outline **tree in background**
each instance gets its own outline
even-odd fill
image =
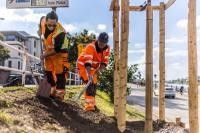
[[[10,58],[9,51],[9,50],[4,48],[4,47],[0,45],[0,65],[4,65],[4,61],[9,58]],[[0,33],[0,40],[3,41],[4,40],[4,36]]]
[[[71,69],[75,68],[76,67],[76,63],[78,56],[78,45],[81,44],[85,44],[85,46],[90,43],[94,41],[96,38],[95,34],[89,34],[87,30],[84,29],[81,33],[77,33],[73,36],[69,34],[68,35],[69,41],[70,39],[69,55],[69,61],[71,65]]]
[[[132,65],[128,67],[128,74],[127,72],[128,76],[127,80],[128,78],[128,82],[134,83],[133,82],[137,80],[135,79],[141,79],[141,75],[139,71],[138,73],[138,64],[134,64],[136,65]]]
[[[99,90],[104,91],[109,95],[112,102],[114,101],[114,53],[112,50],[111,53],[109,60],[109,63],[107,69],[102,72],[98,77],[99,80],[98,85],[98,89],[101,89]],[[136,64],[134,65],[132,65],[128,67],[128,71],[127,80],[129,82],[133,81],[139,78],[141,78],[141,75],[139,71],[138,73],[138,65]],[[130,92],[130,88],[127,88],[127,94],[131,93]]]

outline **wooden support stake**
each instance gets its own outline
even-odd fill
[[[129,6],[129,11],[140,11],[141,9],[141,7],[139,6]],[[152,9],[155,10],[160,10],[160,6],[152,6]]]
[[[147,14],[146,27],[146,94],[145,98],[146,102],[146,106],[145,115],[146,113],[145,120],[145,133],[151,133],[153,132],[152,125],[152,104],[153,90],[152,92],[153,86],[153,11],[151,5],[148,5],[147,7],[146,16]]]
[[[188,58],[189,84],[189,90],[188,88],[189,94],[189,119],[190,133],[199,133],[198,110],[198,86],[197,73],[198,75],[197,68],[197,53],[196,30],[196,0],[189,0],[189,4],[188,23]]]
[[[114,50],[114,115],[117,120],[118,101],[119,97],[119,0],[115,0],[113,4],[114,5],[113,8],[113,34]]]
[[[168,0],[168,1],[165,5],[165,10],[166,10],[177,0]]]
[[[121,31],[120,56],[120,85],[119,92],[118,109],[118,121],[117,119],[118,128],[120,132],[124,132],[125,131],[126,123],[126,98],[127,80],[127,66],[128,48],[128,44],[129,26],[129,9],[128,11],[129,4],[129,0],[121,0]]]
[[[163,2],[161,2],[160,5],[159,19],[160,19],[159,25],[160,29],[160,45],[159,50],[160,48],[159,53],[159,71],[160,69],[159,74],[160,74],[159,79],[160,77],[159,83],[160,81],[159,86],[159,119],[161,120],[165,120],[165,11],[164,6],[165,6]]]

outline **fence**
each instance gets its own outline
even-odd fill
[[[0,66],[0,70],[2,70],[13,71],[18,72],[22,74],[22,85],[25,85],[25,76],[28,75],[38,76],[42,76],[43,74],[37,72],[29,71],[26,70],[27,64],[28,63],[30,63],[28,59],[31,58],[32,58],[40,62],[40,58],[39,58],[28,53],[27,52],[24,47],[23,50],[21,50],[4,42],[0,40],[0,44],[1,46],[15,50],[23,55],[22,60],[23,58],[22,70],[17,69],[13,68],[6,67],[4,66]],[[73,80],[75,85],[79,85],[81,82],[79,77],[77,73],[69,72],[69,78],[67,80],[70,86],[71,85],[72,85]]]

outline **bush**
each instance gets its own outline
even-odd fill
[[[99,80],[98,85],[98,89],[101,89],[99,90],[104,91],[109,95],[112,102],[114,101],[114,53],[112,50],[111,53],[109,60],[109,64],[106,70],[103,71],[98,77]],[[128,81],[133,81],[133,80],[138,78],[139,77],[136,73],[138,72],[138,65],[136,64],[134,65],[132,65],[128,67],[127,80]],[[127,88],[127,94],[131,93],[130,92],[130,88]]]

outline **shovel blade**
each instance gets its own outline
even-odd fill
[[[40,79],[39,85],[37,91],[36,96],[45,97],[43,98],[48,98],[50,96],[51,90],[51,86],[48,82],[47,79],[43,78],[45,79]]]

